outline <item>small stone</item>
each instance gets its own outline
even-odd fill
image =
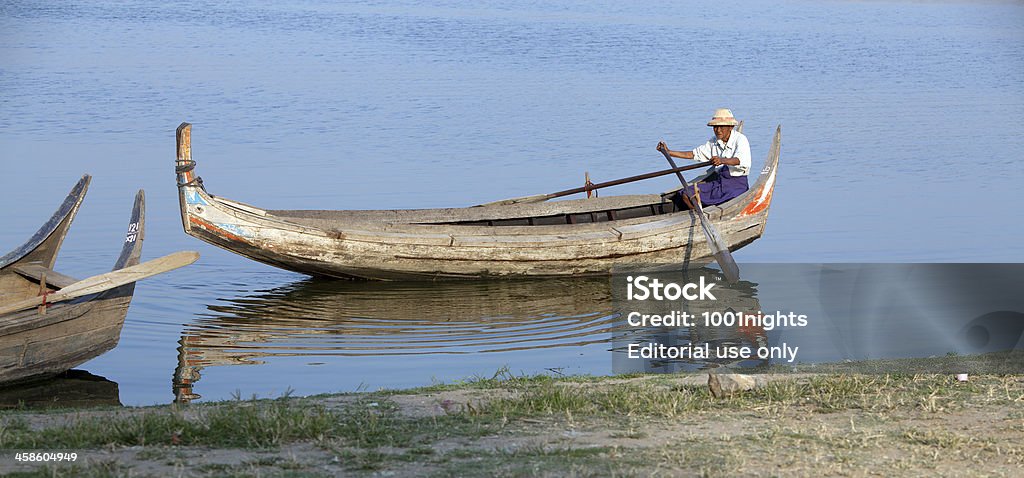
[[[757,385],[755,378],[747,375],[737,374],[718,374],[714,373],[709,375],[708,382],[708,386],[711,392],[716,398],[720,398],[740,392],[754,389]]]

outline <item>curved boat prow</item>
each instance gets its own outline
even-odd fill
[[[191,191],[193,202],[197,201],[194,194],[192,187],[201,183],[194,174],[195,163],[191,158],[190,142],[191,124],[183,121],[176,130],[176,156],[175,169],[179,194],[179,201],[181,213],[182,224],[186,233],[190,233],[190,227],[187,215],[187,205],[189,201],[187,196]]]
[[[87,192],[91,179],[91,175],[85,174],[71,190],[55,213],[26,243],[0,258],[0,268],[4,268],[16,263],[35,263],[47,269],[52,269],[55,263],[58,252],[70,226],[81,205]]]
[[[745,216],[757,214],[762,212],[767,213],[770,206],[774,190],[781,147],[781,125],[779,125],[776,131],[764,166],[754,186],[749,190],[754,192],[753,198],[748,202],[740,213],[740,215]]]
[[[121,252],[112,269],[114,271],[139,264],[141,258],[145,224],[145,196],[144,191],[140,189],[136,195],[130,219],[127,228]],[[132,282],[101,293],[105,297],[126,297],[130,300],[134,292],[135,283]]]
[[[112,270],[118,270],[130,266],[137,265],[140,261],[144,237],[145,217],[145,191],[140,189],[136,195],[133,208],[127,230],[121,253]]]

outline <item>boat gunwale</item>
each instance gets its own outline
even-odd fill
[[[264,209],[231,199],[218,197],[206,191],[205,186],[194,187],[195,192],[202,195],[206,202],[223,206],[221,211],[238,219],[255,223],[259,227],[285,227],[299,234],[315,233],[327,237],[358,235],[362,232],[379,235],[392,233],[447,236],[452,234],[469,236],[478,235],[494,236],[515,235],[558,235],[594,232],[606,232],[610,227],[621,226],[627,227],[648,223],[653,224],[666,219],[687,216],[695,219],[694,211],[686,210],[615,220],[568,224],[518,225],[485,225],[453,224],[436,220],[429,222],[408,220],[398,221],[388,215],[451,214],[467,211],[506,212],[492,217],[475,217],[471,219],[450,218],[445,221],[526,220],[563,214],[605,213],[609,209],[594,207],[573,211],[573,207],[588,203],[594,206],[602,206],[601,202],[648,199],[653,202],[639,202],[629,207],[643,207],[666,203],[662,195],[654,194],[607,196],[603,198],[577,199],[552,202],[454,208],[357,210],[278,210]],[[752,186],[742,194],[722,205],[704,207],[705,211],[711,220],[728,220],[737,215],[752,202],[774,172],[778,161],[779,128],[761,174]],[[288,213],[349,213],[362,214],[368,217],[329,219],[290,217]],[[508,215],[509,210],[535,209],[552,205],[567,208],[565,212],[540,215]],[[180,204],[184,214],[188,215],[186,204]],[[328,228],[335,221],[335,227]]]

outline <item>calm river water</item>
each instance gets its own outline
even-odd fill
[[[459,206],[580,186],[586,171],[597,182],[665,168],[655,146],[662,138],[674,149],[690,148],[711,135],[705,124],[715,107],[729,106],[744,123],[758,171],[776,125],[783,124],[782,166],[766,236],[735,254],[740,262],[1024,262],[1021,214],[1024,142],[1024,8],[1019,2],[883,1],[685,2],[584,1],[574,2],[307,2],[3,2],[0,6],[0,195],[0,251],[16,248],[49,216],[81,173],[93,174],[93,184],[57,262],[61,271],[81,278],[108,270],[116,256],[135,190],[145,188],[148,202],[145,259],[188,248],[201,252],[197,265],[139,283],[119,347],[81,367],[118,383],[123,404],[169,403],[184,376],[204,401],[242,395],[276,396],[290,388],[299,394],[413,386],[491,374],[506,365],[514,373],[611,373],[609,325],[615,318],[607,279],[447,285],[324,283],[248,261],[183,235],[173,177],[174,130],[181,121],[193,122],[193,156],[210,192],[264,207],[346,209]],[[662,191],[674,185],[668,176],[607,190],[604,194]]]

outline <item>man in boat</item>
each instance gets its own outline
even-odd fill
[[[677,158],[694,160],[700,162],[711,161],[714,169],[698,185],[700,199],[702,204],[709,205],[721,204],[740,195],[749,189],[748,174],[751,164],[750,146],[746,137],[733,129],[738,123],[730,109],[722,108],[716,110],[707,125],[713,127],[714,136],[704,144],[698,146],[691,151],[671,151],[664,142],[659,142],[657,149]],[[693,185],[685,188],[687,196],[692,198],[694,194]],[[681,205],[683,201],[679,192],[673,197],[674,202]]]

